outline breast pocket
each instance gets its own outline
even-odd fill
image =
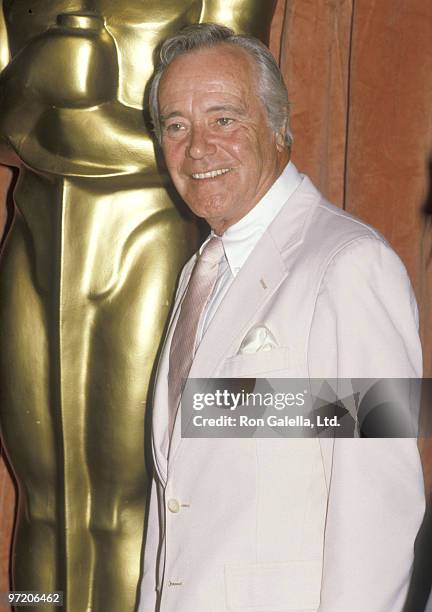
[[[316,612],[320,602],[321,576],[322,565],[320,560],[308,561],[299,560],[283,563],[225,566],[225,580],[227,607],[232,612],[293,612]]]
[[[225,360],[218,374],[221,378],[254,377],[268,377],[287,376],[290,364],[290,356],[288,347],[278,347],[271,350],[252,353],[239,354]]]

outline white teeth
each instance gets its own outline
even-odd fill
[[[211,171],[204,173],[195,173],[191,176],[195,179],[204,179],[213,178],[227,173],[232,169],[228,168],[226,169],[222,169]]]

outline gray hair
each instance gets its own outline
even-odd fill
[[[185,27],[177,34],[165,40],[159,49],[155,70],[150,89],[149,98],[150,113],[157,139],[161,142],[162,134],[159,113],[158,93],[161,79],[166,69],[178,56],[195,50],[213,47],[220,44],[229,44],[238,46],[244,49],[253,59],[257,69],[257,93],[267,111],[267,118],[270,127],[275,133],[283,129],[285,142],[288,147],[292,144],[293,138],[289,126],[289,105],[287,89],[277,63],[268,48],[256,38],[238,35],[230,28],[220,25],[209,23],[202,23]]]

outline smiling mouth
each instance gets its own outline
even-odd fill
[[[231,171],[233,169],[231,168],[224,168],[226,169],[221,169],[210,171],[203,173],[194,173],[191,175],[193,179],[199,180],[206,179],[211,179],[225,174]]]

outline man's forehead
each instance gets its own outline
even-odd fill
[[[198,98],[200,97],[209,104],[233,104],[240,105],[244,99],[255,87],[255,68],[248,54],[242,48],[237,48],[232,45],[220,45],[207,49],[202,49],[181,55],[174,60],[166,70],[161,80],[159,98],[162,112],[164,105],[175,100]]]
[[[178,55],[173,61],[171,65],[175,63],[189,66],[193,65],[197,66],[205,64],[213,65],[215,67],[225,68],[231,64],[237,65],[241,63],[246,65],[254,63],[251,55],[247,50],[236,44],[228,43],[223,42],[209,47],[198,48]]]
[[[229,88],[223,89],[219,89],[216,87],[196,87],[181,87],[168,90],[161,89],[159,100],[159,105],[161,114],[172,113],[175,107],[183,108],[184,107],[198,108],[205,112],[213,112],[221,110],[229,110],[241,113],[249,106],[247,98],[243,95],[241,91]]]

